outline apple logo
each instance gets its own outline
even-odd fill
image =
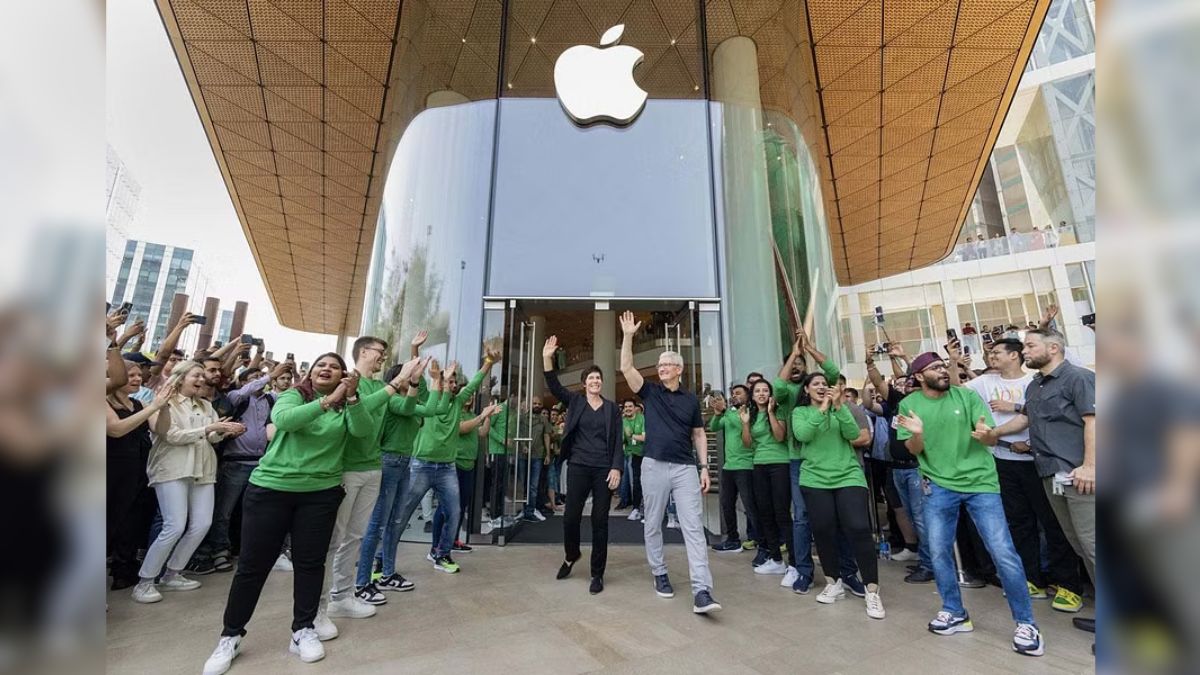
[[[623,126],[632,122],[640,113],[647,99],[648,93],[641,89],[633,78],[633,70],[644,58],[644,52],[629,46],[615,46],[623,34],[625,24],[619,24],[607,30],[600,39],[601,48],[584,45],[574,46],[564,51],[556,61],[554,72],[555,85],[559,100],[566,113],[578,124],[584,125],[599,121],[604,121]]]

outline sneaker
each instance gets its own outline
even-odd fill
[[[743,550],[741,541],[735,540],[725,540],[725,541],[715,544],[711,547],[714,551],[721,552],[740,552]]]
[[[387,599],[381,591],[373,584],[368,584],[365,586],[357,588],[353,596],[370,605],[382,605],[387,603]]]
[[[904,548],[890,555],[890,559],[894,561],[908,562],[920,559],[918,553],[908,548]]]
[[[289,647],[290,652],[298,655],[303,662],[311,663],[321,660],[325,657],[325,650],[314,628],[304,628],[293,633]]]
[[[752,566],[756,568],[769,560],[769,555],[765,549],[759,549],[755,557],[752,561]]]
[[[934,575],[932,571],[922,569],[918,568],[904,577],[904,582],[912,584],[920,584],[929,583],[934,580]]]
[[[187,578],[179,574],[166,574],[161,579],[158,585],[159,590],[175,592],[196,590],[202,586],[201,582]]]
[[[433,565],[436,570],[449,574],[455,574],[459,573],[460,569],[459,565],[455,562],[452,559],[448,554],[435,560]]]
[[[866,587],[857,575],[842,578],[842,580],[844,587],[857,597],[865,598],[866,594]]]
[[[874,619],[885,619],[885,611],[879,593],[869,591],[865,594],[866,612],[868,616]]]
[[[639,508],[634,508],[630,513],[626,520],[633,521],[637,521],[642,519],[642,513]]]
[[[1027,581],[1027,587],[1028,587],[1031,599],[1046,599],[1049,597],[1045,589],[1038,587],[1034,583]]]
[[[592,577],[589,589],[589,593],[593,595],[601,593],[604,589],[603,577],[596,576]]]
[[[773,575],[777,574],[781,575],[785,574],[787,568],[781,560],[768,559],[765,563],[754,568],[754,573],[761,575]]]
[[[1052,601],[1052,609],[1062,612],[1077,613],[1082,609],[1083,601],[1080,596],[1065,588],[1059,587]]]
[[[352,596],[341,600],[332,600],[327,604],[326,615],[330,618],[348,618],[361,619],[373,617],[377,611],[375,607],[362,601]]]
[[[213,566],[216,572],[220,572],[222,573],[231,571],[234,566],[228,554],[219,554],[213,558]]]
[[[673,598],[675,594],[667,574],[663,574],[654,576],[656,593],[659,597],[666,598]]]
[[[132,593],[132,599],[136,602],[144,604],[149,604],[159,602],[163,599],[162,596],[152,581],[140,581],[134,587]]]
[[[742,546],[743,550],[753,550],[757,547],[757,543],[754,539],[749,539],[742,542]]]
[[[970,588],[974,589],[986,587],[987,583],[983,580],[973,576],[963,571],[959,582],[959,586],[965,588]]]
[[[238,656],[240,650],[241,636],[222,636],[219,640],[218,644],[214,651],[206,661],[203,668],[203,675],[221,675],[229,670],[232,660]]]
[[[817,602],[824,604],[833,604],[836,600],[845,598],[845,588],[842,580],[839,579],[831,583],[828,583],[822,591],[816,598]]]
[[[185,571],[197,575],[209,575],[217,571],[213,560],[207,559],[198,560],[194,559],[185,567]]]
[[[797,579],[799,578],[799,571],[793,566],[788,566],[781,582],[780,585],[784,587],[792,587]]]
[[[679,529],[680,527],[679,522],[677,516],[673,514],[668,514],[667,528],[672,529]]]
[[[286,555],[281,553],[274,564],[272,568],[273,571],[289,572],[293,572],[294,568],[292,562]]]
[[[813,582],[813,579],[807,575],[802,574],[798,574],[796,581],[793,583],[792,588],[793,592],[799,594],[804,595],[809,593]]]
[[[950,635],[960,632],[973,632],[973,625],[968,615],[964,614],[962,617],[955,616],[946,611],[939,611],[935,618],[928,625],[928,630],[936,634],[943,635]]]
[[[1040,632],[1034,624],[1021,623],[1016,626],[1013,638],[1013,650],[1021,654],[1031,656],[1040,656],[1044,654],[1044,643],[1041,637]]]
[[[521,520],[525,522],[540,522],[535,515],[536,512],[525,512],[522,516]],[[542,517],[542,521],[546,518]]]
[[[339,632],[336,626],[327,616],[325,610],[318,610],[314,620],[314,629],[317,633],[318,638],[322,641],[326,641],[338,638]]]
[[[374,584],[380,591],[397,592],[404,592],[414,590],[415,584],[396,572],[395,573],[387,577],[381,579]]]
[[[706,614],[719,611],[722,609],[721,605],[715,601],[708,590],[703,590],[695,594],[694,599],[693,612],[697,614]]]
[[[452,545],[452,549],[451,549],[453,553],[471,553],[474,548],[466,544],[459,540],[456,540]]]

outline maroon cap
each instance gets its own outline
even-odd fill
[[[911,363],[908,373],[910,377],[914,376],[927,368],[931,365],[939,361],[944,360],[935,352],[925,352],[915,357]]]

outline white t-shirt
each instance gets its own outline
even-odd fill
[[[993,400],[1007,401],[1024,405],[1026,389],[1033,379],[1033,373],[1025,373],[1022,377],[1015,379],[1004,379],[1000,374],[988,373],[969,381],[966,385],[977,393],[986,404]],[[1034,458],[1031,453],[1016,453],[1006,448],[997,446],[990,449],[997,459],[1033,462]],[[1027,429],[1018,433],[1001,436],[1003,440],[1011,443],[1020,441],[1028,443],[1030,434]],[[1004,424],[1016,417],[1016,413],[993,411],[993,417],[997,426]]]

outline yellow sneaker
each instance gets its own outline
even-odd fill
[[[1031,582],[1027,582],[1027,587],[1028,587],[1031,599],[1046,599],[1049,597],[1046,591],[1046,589],[1040,588]]]
[[[1073,613],[1079,612],[1083,605],[1082,597],[1064,588],[1059,587],[1052,602],[1052,609],[1059,611]]]

